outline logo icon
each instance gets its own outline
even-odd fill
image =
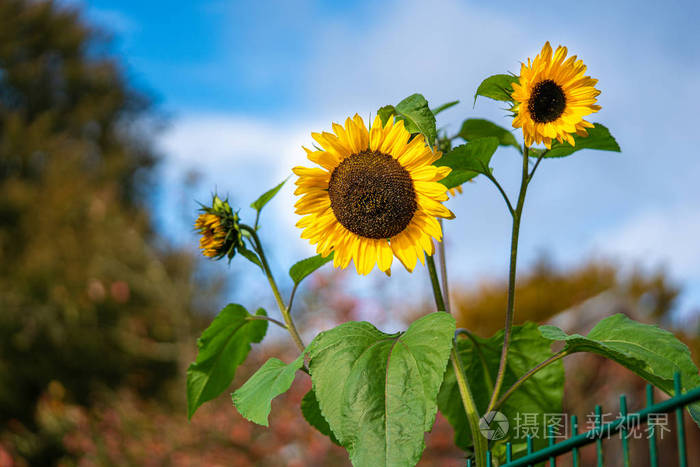
[[[505,438],[509,429],[509,421],[503,413],[496,411],[491,411],[479,419],[479,427],[482,435],[489,440],[499,440]]]

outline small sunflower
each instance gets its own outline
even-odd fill
[[[549,149],[553,138],[562,143],[566,141],[575,146],[572,132],[582,136],[587,136],[586,128],[593,128],[592,124],[583,119],[586,115],[599,111],[602,107],[595,105],[596,97],[601,93],[595,87],[597,80],[585,75],[586,67],[581,60],[577,60],[575,55],[566,59],[567,51],[566,47],[559,46],[554,54],[548,41],[532,62],[528,59],[527,65],[522,62],[519,83],[513,83],[513,92],[511,96],[515,102],[513,109],[515,116],[512,125],[516,128],[522,127],[526,145],[530,146],[536,143],[543,143]]]
[[[333,124],[333,133],[312,133],[312,137],[322,148],[314,151],[304,148],[308,158],[323,168],[294,167],[293,172],[298,175],[296,195],[304,195],[295,203],[296,213],[304,216],[296,225],[304,230],[300,236],[317,245],[317,252],[325,256],[334,251],[334,267],[346,268],[352,258],[359,275],[369,274],[376,263],[380,270],[389,273],[394,254],[409,272],[413,270],[418,259],[423,263],[423,253],[433,254],[433,238],[440,241],[443,233],[436,217],[451,218],[455,216],[440,203],[447,200],[446,187],[438,182],[448,175],[452,169],[430,165],[442,155],[426,146],[423,135],[411,136],[401,120],[394,122],[391,118],[384,126],[378,116],[369,131],[361,118],[356,114],[353,119],[348,118],[344,126]]]
[[[203,206],[201,210],[202,212],[195,221],[194,227],[201,236],[200,241],[200,248],[204,256],[211,258],[218,259],[227,256],[231,259],[235,255],[237,248],[243,246],[242,236],[239,225],[237,213],[233,212],[228,202],[214,195],[211,207]]]
[[[226,232],[221,222],[220,217],[214,214],[206,213],[202,213],[197,219],[195,223],[195,229],[202,235],[200,239],[200,248],[204,256],[210,257],[217,257],[226,240]]]

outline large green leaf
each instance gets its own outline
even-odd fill
[[[378,109],[377,114],[380,118],[382,122],[382,125],[386,125],[387,121],[396,114],[396,108],[392,105],[386,105]]]
[[[302,280],[322,266],[333,260],[333,253],[332,253],[325,257],[320,254],[312,257],[307,258],[296,263],[289,269],[289,275],[295,284],[299,284]]]
[[[271,189],[262,194],[259,198],[249,206],[257,211],[261,211],[266,204],[278,193],[285,183],[286,183],[287,179],[286,179]]]
[[[348,451],[353,464],[359,466],[416,465],[424,448],[424,433],[432,428],[437,410],[436,397],[441,384],[451,348],[455,322],[452,316],[443,312],[437,312],[418,319],[403,333],[385,334],[366,322],[349,322],[318,335],[309,346],[310,370],[314,390],[324,417],[338,440]]]
[[[539,327],[541,334],[547,339],[566,342],[565,351],[570,353],[581,352],[589,352],[598,354],[615,361],[624,366],[670,395],[673,395],[673,380],[675,372],[680,372],[684,391],[700,386],[700,377],[698,369],[692,360],[689,348],[671,333],[654,325],[648,325],[634,321],[621,314],[616,314],[600,321],[585,337],[578,334],[568,335],[559,328],[548,325]],[[689,405],[689,410],[695,421],[700,425],[700,403]]]
[[[490,174],[491,170],[489,166],[490,161],[499,144],[498,138],[494,137],[487,137],[474,140],[464,145],[457,146],[434,163],[438,166],[446,166],[452,168],[452,172],[445,178],[440,183],[450,188],[456,187],[480,174]]]
[[[404,120],[405,127],[411,133],[420,133],[424,135],[427,143],[432,146],[437,136],[436,119],[429,107],[428,102],[421,94],[413,94],[400,102],[395,108],[397,118]]]
[[[237,368],[246,358],[251,348],[251,344],[260,342],[265,336],[268,324],[266,320],[254,319],[243,306],[236,304],[229,304],[223,309],[202,334],[197,343],[199,350],[195,361],[188,368],[187,377],[188,418],[191,418],[199,406],[221,394],[231,384]],[[266,316],[264,309],[259,309],[255,315]]]
[[[513,91],[512,83],[519,83],[519,77],[507,74],[497,74],[489,77],[482,81],[477,90],[474,97],[474,101],[475,103],[478,96],[482,96],[501,101],[512,101],[511,95]]]
[[[588,137],[582,137],[574,134],[575,146],[571,146],[568,142],[562,143],[555,141],[552,142],[551,149],[545,152],[544,158],[556,158],[568,156],[579,150],[586,149],[591,149],[618,152],[622,150],[607,128],[599,123],[595,123],[593,128],[587,129]],[[530,156],[537,157],[541,151],[533,151]]]
[[[268,419],[271,408],[271,400],[288,390],[294,380],[296,372],[304,364],[304,354],[301,354],[294,362],[287,364],[276,358],[269,358],[247,382],[232,394],[233,404],[246,419],[263,426],[268,426]]]
[[[310,425],[317,429],[321,433],[329,437],[334,444],[341,445],[331,430],[327,421],[323,416],[317,399],[313,390],[314,389],[310,389],[301,401],[301,410],[304,417]]]
[[[512,146],[521,152],[521,148],[512,132],[488,120],[482,119],[468,119],[463,122],[459,136],[467,141],[472,141],[480,138],[489,137],[497,137],[501,146]]]
[[[535,414],[538,430],[537,436],[533,439],[536,446],[546,445],[543,414],[554,414],[561,413],[564,381],[564,372],[562,362],[558,360],[536,373],[518,388],[498,410],[507,416],[510,426],[509,436],[500,442],[511,441],[514,452],[522,451],[526,446],[526,439],[523,432],[518,433],[518,425],[523,426],[523,414]],[[494,381],[497,373],[503,341],[503,330],[488,339],[474,337],[478,344],[478,348],[471,339],[458,339],[458,354],[464,366],[467,379],[480,414],[484,416],[492,390],[489,381]],[[527,323],[521,326],[514,326],[511,343],[509,350],[503,389],[507,389],[523,374],[551,356],[551,341],[541,336],[535,323]],[[466,450],[472,445],[472,438],[459,393],[452,365],[449,365],[438,399],[439,410],[448,420],[455,430],[455,441],[457,445]]]

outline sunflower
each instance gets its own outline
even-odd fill
[[[227,255],[229,260],[233,258],[238,248],[243,247],[243,242],[239,224],[238,214],[233,212],[227,200],[222,200],[214,194],[211,206],[202,206],[201,213],[196,220],[194,225],[195,229],[201,236],[199,244],[204,256],[215,259],[220,259]]]
[[[441,157],[441,153],[426,146],[423,135],[411,136],[401,120],[394,122],[391,118],[384,126],[378,116],[369,131],[360,116],[355,115],[352,119],[348,118],[344,126],[333,124],[333,133],[312,133],[312,137],[322,147],[314,151],[304,148],[308,158],[323,168],[294,167],[293,171],[298,177],[295,195],[304,195],[295,203],[296,213],[304,216],[296,225],[303,229],[301,237],[309,240],[324,257],[334,251],[334,267],[346,268],[353,259],[358,274],[368,274],[376,263],[381,270],[389,274],[394,254],[409,272],[413,270],[418,259],[423,263],[423,253],[433,254],[433,239],[441,241],[442,231],[436,217],[453,218],[454,214],[440,203],[447,200],[446,187],[438,182],[450,173],[450,168],[430,165]]]
[[[512,125],[516,128],[522,127],[526,145],[530,146],[536,143],[544,143],[547,148],[551,148],[551,141],[556,138],[561,144],[567,140],[572,146],[576,143],[571,133],[576,133],[581,136],[587,136],[586,128],[593,128],[592,124],[583,119],[586,115],[599,111],[601,107],[595,104],[596,98],[600,93],[595,87],[597,80],[585,75],[586,67],[581,60],[577,60],[575,55],[566,59],[567,51],[566,47],[559,46],[554,54],[548,41],[532,62],[528,59],[527,65],[522,62],[519,83],[512,84],[515,116]]]

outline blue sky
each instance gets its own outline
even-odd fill
[[[565,45],[588,64],[588,72],[599,80],[601,112],[590,119],[608,125],[622,147],[622,154],[583,151],[568,159],[544,162],[530,190],[521,237],[521,265],[531,263],[541,252],[548,252],[560,264],[575,264],[595,256],[611,258],[627,266],[664,267],[686,288],[678,310],[682,315],[700,309],[700,156],[696,139],[700,81],[699,2],[462,2],[454,1],[320,2],[316,1],[186,2],[100,0],[82,3],[89,18],[115,33],[114,51],[123,59],[133,83],[152,92],[171,123],[157,141],[164,155],[157,215],[174,242],[194,241],[183,213],[193,212],[197,204],[178,195],[185,172],[195,168],[203,175],[194,196],[205,201],[214,187],[244,207],[262,191],[288,176],[290,167],[305,163],[301,144],[311,144],[310,132],[330,129],[330,124],[356,112],[365,116],[416,91],[424,94],[433,105],[459,98],[463,103],[439,116],[438,124],[455,133],[464,118],[483,117],[509,127],[502,104],[480,99],[473,109],[471,100],[477,84],[490,74],[519,70],[519,62],[535,55],[546,40]],[[485,277],[505,277],[510,221],[496,190],[481,179],[449,204],[459,217],[446,226],[451,274],[472,284]],[[287,187],[264,214],[266,242],[285,246],[272,252],[272,261],[280,271],[314,251],[297,236],[291,187]],[[512,194],[517,188],[519,164],[515,151],[501,148],[494,158],[495,173]],[[391,281],[374,272],[371,283],[428,292],[424,274],[395,274]],[[231,298],[245,302],[247,296],[239,289]],[[233,273],[251,272],[235,264]]]

